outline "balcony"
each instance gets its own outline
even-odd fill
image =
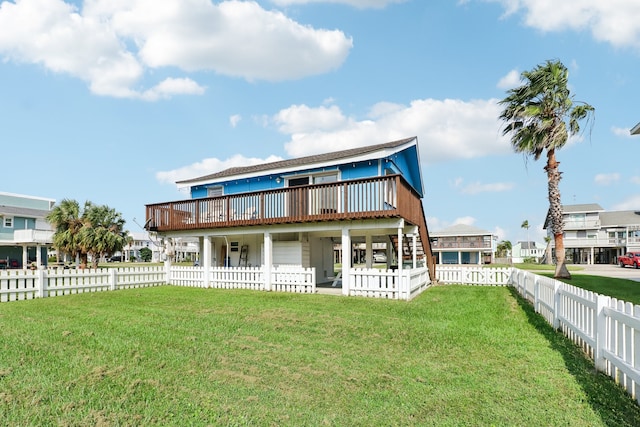
[[[153,204],[146,205],[146,218],[149,230],[161,232],[258,225],[279,224],[378,218],[403,217],[413,224],[422,225],[424,220],[420,198],[399,174],[388,176],[295,187],[291,187],[255,192]]]
[[[25,229],[23,230],[15,230],[13,239],[16,244],[42,244],[40,245],[52,244],[53,240],[53,231],[47,230],[43,230]]]

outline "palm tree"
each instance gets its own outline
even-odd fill
[[[80,268],[85,268],[88,262],[89,255],[91,255],[93,268],[97,268],[98,258],[105,254],[110,255],[123,249],[128,237],[128,233],[124,228],[125,222],[120,213],[104,205],[95,205],[89,201],[85,202],[82,211],[78,202],[74,200],[64,199],[60,204],[54,207],[47,217],[47,219],[55,229],[53,239],[54,247],[58,250],[80,259]]]
[[[530,226],[529,225],[528,220],[524,220],[521,225],[521,229],[522,228],[527,230],[527,247],[529,250],[529,256],[531,252],[531,250],[529,238],[529,230]]]
[[[499,242],[496,248],[498,257],[506,257],[512,249],[512,244],[510,241],[506,240],[501,240],[503,241]]]
[[[80,207],[77,201],[68,199],[64,199],[50,211],[46,218],[49,223],[53,226],[54,230],[53,243],[58,252],[58,257],[60,252],[70,255],[73,259],[80,255],[79,234],[83,224]]]
[[[499,117],[506,123],[502,135],[510,135],[512,147],[516,152],[533,156],[536,161],[546,151],[547,163],[544,169],[547,174],[549,207],[547,220],[551,227],[556,249],[556,268],[554,276],[558,278],[570,278],[571,276],[566,267],[563,237],[563,216],[559,185],[561,174],[558,169],[559,163],[556,159],[555,152],[566,144],[569,137],[580,132],[580,121],[590,118],[595,108],[588,104],[575,102],[568,88],[568,70],[561,62],[549,60],[530,71],[526,71],[521,74],[523,84],[506,92],[508,96],[499,103],[505,107]]]

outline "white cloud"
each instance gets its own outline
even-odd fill
[[[525,25],[544,31],[565,31],[569,29],[577,31],[589,31],[596,40],[607,42],[614,46],[640,48],[640,28],[637,24],[640,20],[640,2],[633,0],[566,0],[562,1],[552,0],[486,0],[501,3],[505,9],[506,16],[523,11]]]
[[[466,217],[461,217],[457,218],[454,220],[452,225],[456,225],[460,224],[472,226],[476,221],[476,219],[470,216],[464,216]]]
[[[295,105],[280,111],[271,118],[282,133],[290,134],[290,140],[284,147],[291,157],[296,157],[369,145],[373,143],[381,143],[412,136],[419,136],[421,160],[429,163],[458,158],[473,158],[496,154],[512,153],[509,140],[501,135],[498,117],[500,109],[495,99],[466,101],[451,99],[440,100],[428,99],[413,100],[409,106],[384,102],[373,106],[368,117],[360,118],[346,116],[338,106],[311,107],[304,105]]]
[[[626,128],[622,127],[618,127],[612,126],[611,131],[615,136],[629,138],[635,138],[638,136],[631,135],[630,131],[633,126],[631,127]]]
[[[206,71],[253,80],[277,81],[314,75],[337,69],[344,61],[354,43],[340,31],[319,29],[297,23],[278,11],[267,11],[255,2],[229,0],[214,4],[209,0],[84,0],[81,9],[62,0],[18,0],[14,3],[6,1],[0,2],[0,56],[17,63],[38,64],[53,72],[67,74],[86,81],[92,92],[99,95],[154,100],[177,94],[201,94],[205,89],[190,79],[171,77],[145,91],[139,89],[140,81],[151,74],[150,70],[168,66],[185,72]]]
[[[501,89],[506,90],[514,88],[521,84],[521,73],[516,70],[512,70],[501,78],[497,84],[497,87]]]
[[[629,210],[640,211],[640,194],[630,196],[623,201],[613,206],[611,210]]]
[[[273,3],[282,6],[286,6],[300,4],[300,5],[315,3],[328,3],[343,4],[362,9],[367,8],[383,8],[390,4],[401,3],[408,0],[272,0]]]
[[[640,184],[640,176],[634,176],[630,178],[630,182],[634,183],[635,184]]]
[[[208,158],[184,167],[168,171],[161,171],[156,173],[156,179],[162,183],[169,183],[173,184],[177,181],[194,178],[211,174],[230,168],[235,167],[248,166],[278,161],[283,159],[277,156],[270,156],[266,159],[252,158],[248,158],[240,155],[236,155],[228,159],[222,160],[215,158]]]
[[[242,118],[241,116],[236,114],[237,115],[233,115],[229,118],[229,122],[232,128],[235,128],[241,120]]]
[[[493,233],[497,236],[498,242],[504,240],[507,234],[506,231],[502,228],[498,226],[497,225],[494,229]]]
[[[594,183],[598,185],[601,185],[606,186],[614,184],[620,180],[620,174],[618,173],[611,173],[607,174],[601,173],[603,174],[596,174],[594,178]]]

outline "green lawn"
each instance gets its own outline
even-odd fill
[[[430,289],[411,302],[328,296],[167,287],[85,294],[0,304],[0,419],[5,425],[28,426],[124,425],[391,426],[535,426],[640,426],[640,408],[614,383],[596,371],[580,350],[554,331],[507,287],[438,286]]]
[[[562,281],[577,287],[589,290],[599,294],[609,296],[636,304],[640,304],[640,282],[632,280],[580,274],[573,274],[571,279],[563,280]],[[553,277],[553,273],[536,273],[549,277]]]

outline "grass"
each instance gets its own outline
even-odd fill
[[[640,304],[640,284],[638,281],[616,278],[579,274],[574,274],[571,279],[559,279],[562,281],[577,287],[589,290],[600,294],[609,296],[636,304]],[[540,274],[549,277],[553,277],[553,273],[542,273]]]
[[[167,287],[76,295],[0,304],[0,417],[5,425],[195,425],[388,426],[545,425],[640,426],[640,409],[624,391],[603,375],[597,373],[579,349],[554,331],[507,287],[438,286],[430,289],[411,302],[325,296]]]

